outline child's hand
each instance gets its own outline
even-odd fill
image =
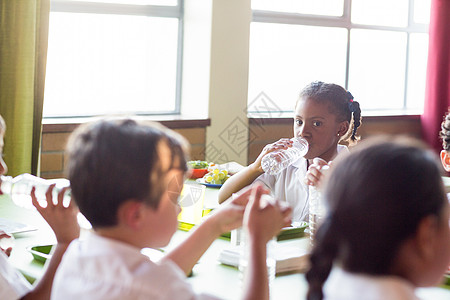
[[[2,251],[9,257],[11,253],[12,249],[12,247],[8,247],[7,249],[4,249],[0,247],[1,252]],[[1,229],[0,232],[0,239],[7,238],[11,238],[11,236],[3,231]]]
[[[234,193],[232,197],[227,200],[221,205],[219,209],[215,211],[211,217],[217,220],[217,224],[219,228],[220,234],[231,231],[232,230],[241,227],[243,222],[243,217],[245,209],[250,197],[252,188],[249,186],[236,193]]]
[[[47,222],[53,230],[59,244],[69,244],[74,239],[79,237],[80,232],[80,228],[77,221],[77,216],[78,210],[72,200],[70,202],[68,207],[64,207],[63,204],[64,194],[68,188],[63,188],[58,194],[56,205],[53,203],[52,192],[55,186],[54,184],[47,189],[46,196],[47,205],[45,208],[41,206],[37,200],[35,193],[35,187],[32,188],[31,192],[32,202],[38,211]]]
[[[260,242],[265,244],[273,237],[279,233],[282,228],[291,224],[291,208],[277,200],[270,199],[274,201],[261,201],[261,197],[268,192],[260,185],[258,184],[253,186],[248,204],[245,210],[244,217],[244,225],[248,229],[249,237],[252,240]]]
[[[329,165],[326,161],[318,157],[317,157],[313,159],[313,162],[309,167],[305,177],[305,183],[308,185],[314,186],[318,186],[323,176],[323,174],[321,170],[326,166],[328,167]]]
[[[264,156],[271,152],[273,152],[282,149],[286,149],[290,147],[292,147],[293,142],[291,139],[287,138],[281,138],[281,139],[273,143],[266,145],[261,152],[255,161],[252,165],[260,171],[263,172],[261,165],[261,161]]]

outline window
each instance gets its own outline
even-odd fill
[[[44,101],[44,117],[90,116],[108,114],[175,114],[180,112],[182,28],[183,4],[182,0],[52,0],[51,4],[48,52]]]
[[[384,115],[396,113],[405,114],[422,112],[424,103],[430,5],[430,0],[280,0],[276,1],[264,0],[252,0],[253,19],[250,34],[249,89],[248,104],[255,101],[262,93],[274,103],[280,112],[292,112],[294,103],[301,89],[310,82],[317,80],[336,83],[350,90],[360,104],[364,114],[375,114]],[[248,113],[263,112],[253,110]]]

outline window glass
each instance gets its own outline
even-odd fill
[[[349,89],[355,97],[360,103],[362,110],[381,109],[402,109],[404,101],[405,75],[406,55],[406,45],[407,35],[403,32],[395,32],[359,29],[355,29],[351,31],[350,40],[350,55],[351,55],[349,67]]]
[[[144,5],[156,5],[173,6],[177,5],[177,0],[73,0],[71,1],[86,2],[91,2],[106,3],[123,4]]]
[[[410,34],[409,49],[408,76],[408,80],[407,99],[409,108],[414,109],[423,110],[424,105],[425,91],[426,79],[428,48],[428,34],[418,33]]]
[[[178,19],[141,16],[52,12],[50,16],[49,39],[44,106],[44,116],[81,116],[101,114],[143,112],[160,112],[173,111],[175,106],[177,59]]]
[[[341,16],[343,12],[343,0],[313,0],[315,1],[307,0],[276,0],[278,1],[270,0],[252,0],[252,9],[294,13],[309,14],[325,15],[334,16]]]
[[[424,24],[429,24],[430,20],[430,18],[431,0],[415,0],[414,3],[414,22]]]
[[[354,23],[370,25],[378,25],[391,26],[406,27],[408,24],[408,14],[409,0],[397,0],[393,1],[391,0],[352,0],[352,13],[351,21]]]
[[[345,85],[346,46],[347,42],[347,30],[342,28],[321,27],[253,22],[251,26],[251,31],[249,73],[249,94],[248,99],[249,103],[253,102],[262,92],[283,111],[292,111],[300,90],[310,82],[317,80],[336,83],[341,85]]]

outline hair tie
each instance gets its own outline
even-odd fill
[[[353,99],[354,99],[353,95],[348,91],[347,92],[347,97],[349,102],[348,103],[348,107],[351,113],[354,113],[355,111]]]
[[[354,97],[353,96],[348,90],[347,92],[347,96],[349,101],[352,102],[353,102]]]

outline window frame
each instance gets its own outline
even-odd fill
[[[403,32],[407,34],[405,62],[405,77],[403,102],[403,106],[401,110],[382,109],[370,110],[367,112],[371,115],[400,115],[417,114],[417,110],[412,111],[407,107],[408,89],[408,79],[410,43],[410,35],[413,33],[428,33],[429,24],[414,23],[414,6],[415,0],[408,0],[408,23],[406,27],[389,26],[379,25],[370,25],[351,23],[351,10],[352,0],[343,0],[343,12],[342,16],[327,16],[307,14],[282,12],[262,10],[252,9],[252,22],[283,24],[312,26],[323,27],[332,27],[343,28],[347,30],[347,42],[345,70],[345,84],[344,88],[348,90],[350,59],[350,52],[351,36],[350,31],[353,29],[362,29],[386,31]],[[250,113],[258,113],[261,111],[249,112]]]
[[[147,111],[143,112],[136,112],[135,115],[142,116],[181,115],[182,74],[183,58],[184,12],[184,0],[177,0],[177,4],[173,6],[151,5],[125,4],[96,2],[89,2],[66,0],[50,0],[50,13],[55,12],[77,13],[108,14],[122,15],[143,16],[153,17],[174,18],[178,19],[177,57],[175,97],[174,102],[175,106],[174,110],[166,111],[151,112]],[[60,119],[92,117],[99,116],[86,114],[87,115],[59,116],[43,116],[43,119]]]

